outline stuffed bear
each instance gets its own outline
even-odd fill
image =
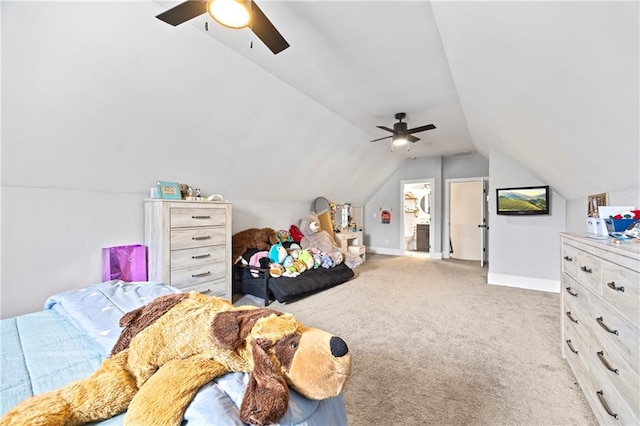
[[[250,306],[235,307],[227,300],[192,292],[162,296],[122,317],[120,324],[123,330],[111,353],[94,374],[55,390],[28,398],[0,418],[0,425],[79,425],[109,418],[127,410],[123,423],[131,425],[180,425],[184,411],[200,387],[217,377],[229,372],[250,372],[249,380],[239,411],[240,420],[245,423],[260,425],[275,423],[286,413],[290,386],[309,399],[324,399],[340,394],[350,373],[351,355],[345,342],[340,338],[318,329],[305,327],[288,314],[269,309]]]
[[[343,261],[351,269],[355,268],[363,262],[362,258],[338,247],[332,237],[326,231],[321,229],[319,220],[316,214],[312,212],[302,218],[299,226],[300,230],[304,236],[301,241],[302,248],[310,248],[314,247],[318,249],[322,252],[326,252],[332,259],[336,265]]]

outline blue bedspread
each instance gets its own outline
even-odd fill
[[[181,292],[170,286],[157,283],[126,283],[119,281],[109,281],[85,289],[66,292],[50,297],[46,302],[44,311],[2,320],[0,324],[1,357],[0,368],[0,416],[27,397],[60,387],[72,381],[82,379],[90,375],[109,354],[120,333],[119,320],[123,314],[147,303],[161,295]],[[183,425],[241,425],[238,412],[249,375],[241,373],[231,373],[214,380],[202,388],[186,410]],[[312,426],[331,425],[347,425],[347,420],[342,396],[320,401],[309,400],[290,390],[289,409],[279,424]],[[102,425],[120,425],[125,416],[121,415],[100,423]]]

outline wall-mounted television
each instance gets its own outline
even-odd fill
[[[550,186],[531,186],[529,187],[522,187],[500,188],[496,188],[497,208],[497,215],[544,215],[550,213]]]

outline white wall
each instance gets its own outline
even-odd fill
[[[380,188],[365,205],[364,217],[365,242],[369,251],[385,254],[393,254],[398,255],[402,253],[401,244],[405,233],[400,230],[401,221],[400,217],[403,213],[403,204],[401,190],[401,181],[405,180],[428,179],[434,179],[434,205],[432,212],[430,232],[434,232],[434,244],[432,256],[436,258],[441,258],[443,244],[442,240],[443,212],[443,185],[444,179],[483,176],[489,175],[489,164],[488,159],[478,154],[450,157],[432,157],[411,159],[406,161]],[[391,224],[382,224],[380,220],[380,208],[392,210]]]
[[[0,2],[2,25],[2,224],[1,317],[42,309],[45,298],[58,291],[91,285],[101,280],[101,247],[143,242],[142,202],[156,180],[176,181],[200,187],[205,195],[219,193],[234,203],[234,231],[255,226],[287,228],[310,209],[311,201],[318,196],[361,203],[402,163],[402,158],[389,156],[387,148],[367,143],[369,136],[327,109],[189,24],[174,28],[154,18],[164,8],[153,1],[134,2]]]
[[[385,254],[400,255],[403,251],[400,244],[404,239],[404,230],[401,230],[401,224],[404,204],[401,184],[402,180],[434,179],[434,185],[432,189],[434,197],[434,205],[431,211],[431,224],[430,231],[435,233],[432,255],[438,256],[441,251],[440,235],[441,231],[441,212],[440,208],[442,201],[441,187],[442,157],[424,157],[426,158],[409,159],[386,181],[364,206],[364,237],[367,251]],[[389,224],[381,224],[380,213],[382,209],[391,210],[391,220]]]
[[[551,187],[550,215],[528,216],[500,216],[496,214],[496,188],[505,187],[547,185],[548,183],[535,178],[524,166],[499,151],[492,150],[490,158],[489,207],[489,240],[488,283],[492,284],[559,292],[561,268],[560,259],[560,233],[565,231],[566,209],[566,200]]]
[[[480,152],[488,156],[491,149],[497,149],[525,165],[533,175],[550,183],[567,199],[574,199],[592,194],[622,190],[638,186],[640,111],[640,1],[432,1],[431,5],[474,146]]]

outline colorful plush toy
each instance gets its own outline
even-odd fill
[[[277,237],[278,241],[283,243],[286,242],[291,242],[293,241],[289,233],[289,231],[282,229],[277,232]]]
[[[250,306],[235,307],[226,300],[193,292],[161,296],[149,304],[123,315],[120,325],[124,328],[110,356],[91,377],[68,384],[56,390],[31,397],[10,410],[0,421],[1,425],[77,425],[109,418],[127,410],[124,421],[131,425],[180,425],[185,409],[199,388],[214,378],[233,371],[250,372],[250,377],[240,409],[240,420],[245,423],[263,425],[277,422],[287,411],[289,394],[288,385],[309,399],[323,399],[335,396],[341,392],[350,372],[351,355],[344,340],[318,329],[306,328],[291,316],[269,309]]]
[[[301,241],[302,248],[310,248],[314,247],[318,249],[322,252],[326,252],[333,260],[336,265],[343,261],[349,268],[353,269],[360,265],[363,261],[360,257],[338,247],[332,237],[325,231],[321,229],[319,219],[315,213],[309,213],[302,218],[299,227],[304,236]]]
[[[327,269],[331,268],[335,266],[335,264],[332,258],[326,253],[322,253],[321,258],[321,264],[322,268]]]
[[[282,243],[278,243],[272,245],[269,249],[269,257],[272,263],[281,264],[283,263],[287,255],[287,252]]]
[[[298,256],[298,260],[299,260],[305,263],[307,271],[308,270],[310,270],[318,267],[318,266],[315,262],[313,256],[309,250],[307,249],[302,249],[301,251],[300,249]]]

